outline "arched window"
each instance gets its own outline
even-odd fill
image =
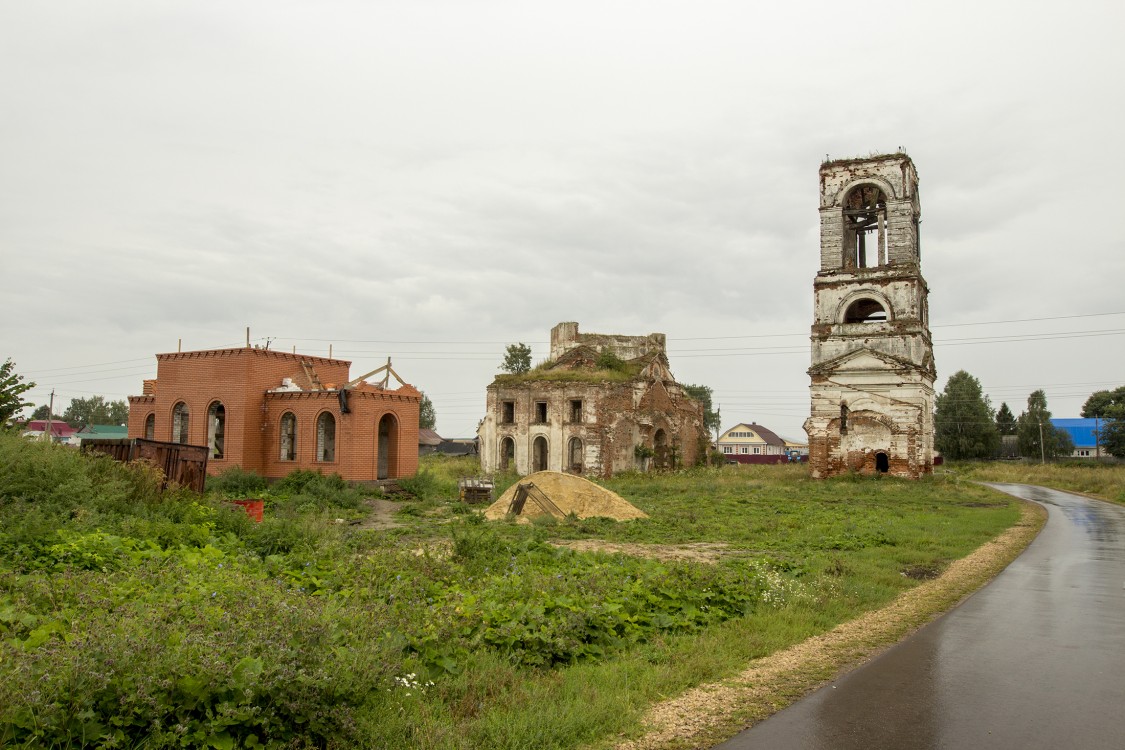
[[[280,451],[279,459],[283,461],[296,461],[297,421],[295,415],[291,412],[286,412],[281,416],[279,433]]]
[[[175,404],[172,414],[172,423],[171,442],[176,443],[187,444],[189,437],[189,410],[187,404],[181,401]]]
[[[335,418],[330,412],[324,412],[319,415],[316,424],[316,460],[320,462],[335,462]]]
[[[225,418],[225,408],[221,402],[217,401],[211,403],[208,409],[208,444],[210,457],[214,459],[220,459],[224,458]]]
[[[151,413],[146,416],[144,427],[144,438],[148,440],[155,440],[155,413]]]
[[[846,310],[844,318],[844,323],[870,323],[888,321],[888,312],[881,303],[873,299],[863,298],[852,302]]]
[[[852,189],[844,201],[843,211],[844,221],[844,267],[849,269],[882,266],[886,265],[887,253],[887,213],[886,198],[881,189],[875,185],[865,184]]]

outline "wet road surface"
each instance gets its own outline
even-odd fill
[[[1049,514],[1046,526],[1023,554],[987,586],[953,610],[873,660],[754,727],[717,746],[715,750],[946,749],[1031,750],[1035,749],[1118,750],[1125,748],[1125,507],[1048,489],[1012,484],[992,484],[996,489],[1044,504]]]

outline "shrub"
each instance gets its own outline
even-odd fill
[[[252,471],[245,470],[237,466],[226,469],[218,475],[208,477],[206,481],[206,491],[216,492],[228,497],[248,497],[262,494],[267,490],[267,482],[263,477]]]

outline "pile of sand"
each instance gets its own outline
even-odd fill
[[[564,517],[573,513],[579,518],[606,517],[620,521],[648,517],[644,513],[615,493],[579,476],[551,471],[542,471],[527,476],[504,492],[501,497],[484,511],[484,516],[490,520],[499,520],[505,517],[520,484],[532,483],[541,492],[559,509]],[[530,496],[518,518],[519,522],[528,522],[532,517],[546,513]]]

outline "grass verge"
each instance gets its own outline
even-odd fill
[[[646,715],[644,735],[614,745],[615,750],[678,750],[686,748],[708,748],[775,713],[859,663],[866,660],[953,607],[995,577],[1031,543],[1046,521],[1046,511],[1037,504],[1026,502],[1021,504],[1021,520],[994,540],[951,565],[942,575],[902,594],[889,605],[754,662],[733,678],[696,687],[674,698],[655,705]]]
[[[1019,461],[964,462],[951,464],[948,470],[964,477],[980,481],[1032,484],[1091,496],[1125,505],[1125,463],[1114,463],[1086,460],[1043,464]]]

